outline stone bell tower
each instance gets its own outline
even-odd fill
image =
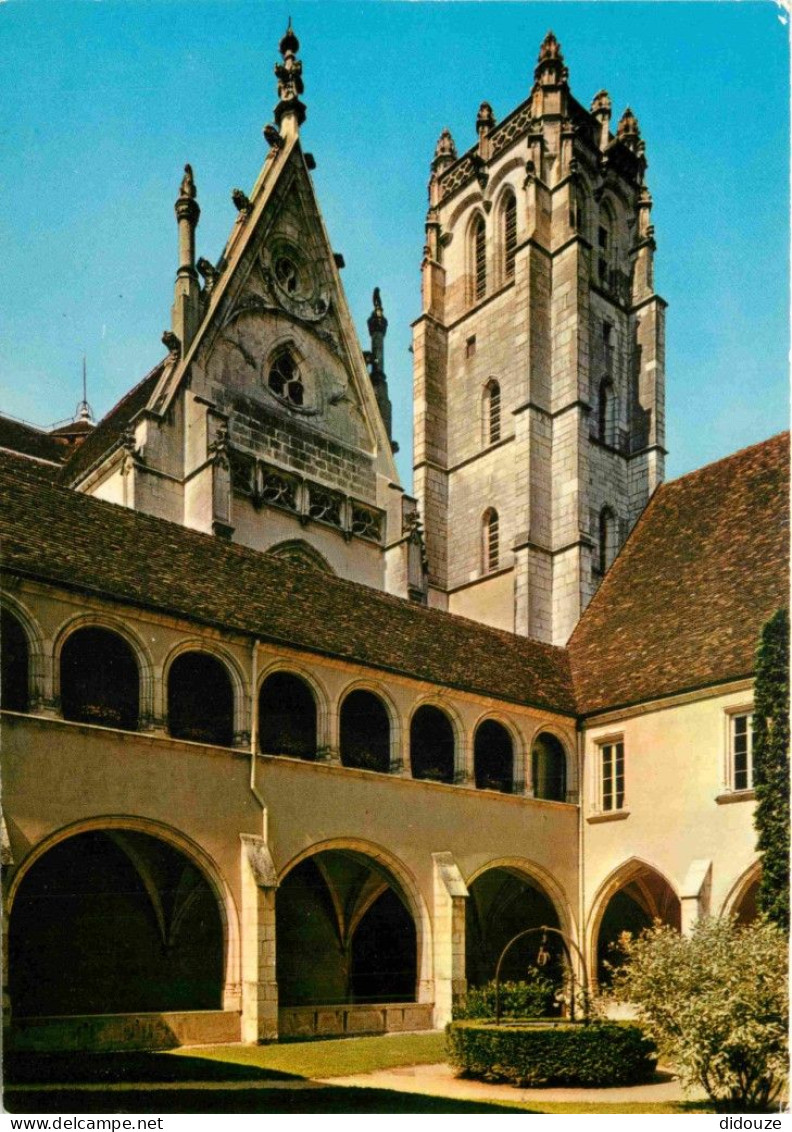
[[[414,325],[415,488],[425,525],[431,604],[537,639],[563,644],[664,473],[664,302],[653,290],[654,237],[645,150],[635,115],[626,109],[612,134],[610,98],[600,90],[588,111],[572,97],[560,45],[551,31],[542,44],[529,98],[498,123],[490,104],[482,102],[476,121],[477,143],[460,156],[447,129],[441,133],[432,162],[422,275],[422,312]]]

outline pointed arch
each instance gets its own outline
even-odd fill
[[[482,432],[484,445],[488,446],[499,442],[502,437],[502,415],[501,388],[500,383],[492,376],[484,386],[482,397]]]
[[[739,876],[732,886],[722,906],[721,915],[737,917],[737,923],[750,923],[756,916],[756,892],[761,879],[761,860],[757,859]]]
[[[486,296],[487,290],[486,231],[486,222],[483,214],[477,211],[471,220],[468,237],[468,249],[470,290],[469,299],[472,304],[478,302]]]
[[[327,574],[335,575],[335,571],[323,554],[303,539],[289,539],[274,545],[265,552],[269,555],[315,568]]]
[[[508,281],[514,278],[517,243],[517,206],[515,193],[509,189],[504,192],[500,208],[500,231],[502,250],[502,266],[503,280]]]
[[[482,517],[482,567],[483,573],[493,572],[499,568],[500,562],[500,540],[499,517],[497,509],[489,507]]]

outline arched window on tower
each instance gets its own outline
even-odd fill
[[[491,379],[485,387],[483,401],[483,421],[484,445],[490,445],[501,441],[501,391],[499,383],[495,379]]]
[[[600,382],[598,397],[598,437],[601,442],[611,446],[615,445],[615,401],[613,384],[609,377],[605,375]]]
[[[305,401],[305,390],[298,363],[289,349],[284,349],[276,355],[270,366],[267,379],[268,388],[279,398],[295,406],[302,407]]]
[[[505,199],[502,209],[502,234],[504,262],[503,260],[504,279],[509,280],[514,277],[515,269],[515,260],[517,244],[517,212],[516,199],[510,191]]]
[[[485,297],[487,284],[486,259],[486,231],[484,218],[479,215],[474,222],[471,232],[472,254],[472,268],[473,282],[472,295],[473,301],[479,301]]]
[[[599,573],[604,575],[614,559],[616,552],[616,517],[612,509],[607,505],[600,510],[599,521]]]
[[[483,562],[484,573],[493,571],[498,568],[500,559],[499,550],[500,546],[499,529],[499,518],[498,513],[494,508],[490,508],[485,513],[482,520]]]

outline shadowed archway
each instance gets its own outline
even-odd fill
[[[13,903],[9,928],[9,971],[12,1008],[16,1017],[221,1009],[223,986],[223,926],[216,898],[206,878],[184,854],[152,836],[125,828],[82,832],[57,843],[34,862],[23,877]]]
[[[353,850],[326,850],[300,861],[283,879],[276,896],[277,974],[280,1006],[357,1003],[411,1002],[416,998],[417,964],[417,934],[407,899],[394,875],[379,861]]]
[[[636,936],[658,920],[679,930],[681,926],[681,908],[679,899],[667,880],[656,870],[642,862],[633,861],[618,872],[610,882],[601,901],[599,922],[595,924],[596,976],[599,985],[606,985],[611,981],[613,968],[620,960],[616,944],[621,934],[627,932]]]

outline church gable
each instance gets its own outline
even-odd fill
[[[222,300],[210,314],[190,363],[191,388],[227,417],[231,449],[301,473],[310,473],[326,483],[374,499],[377,455],[383,445],[382,426],[362,357],[348,318],[338,276],[299,145],[292,145],[263,208],[240,223],[252,225],[241,255],[225,269],[230,273]]]

